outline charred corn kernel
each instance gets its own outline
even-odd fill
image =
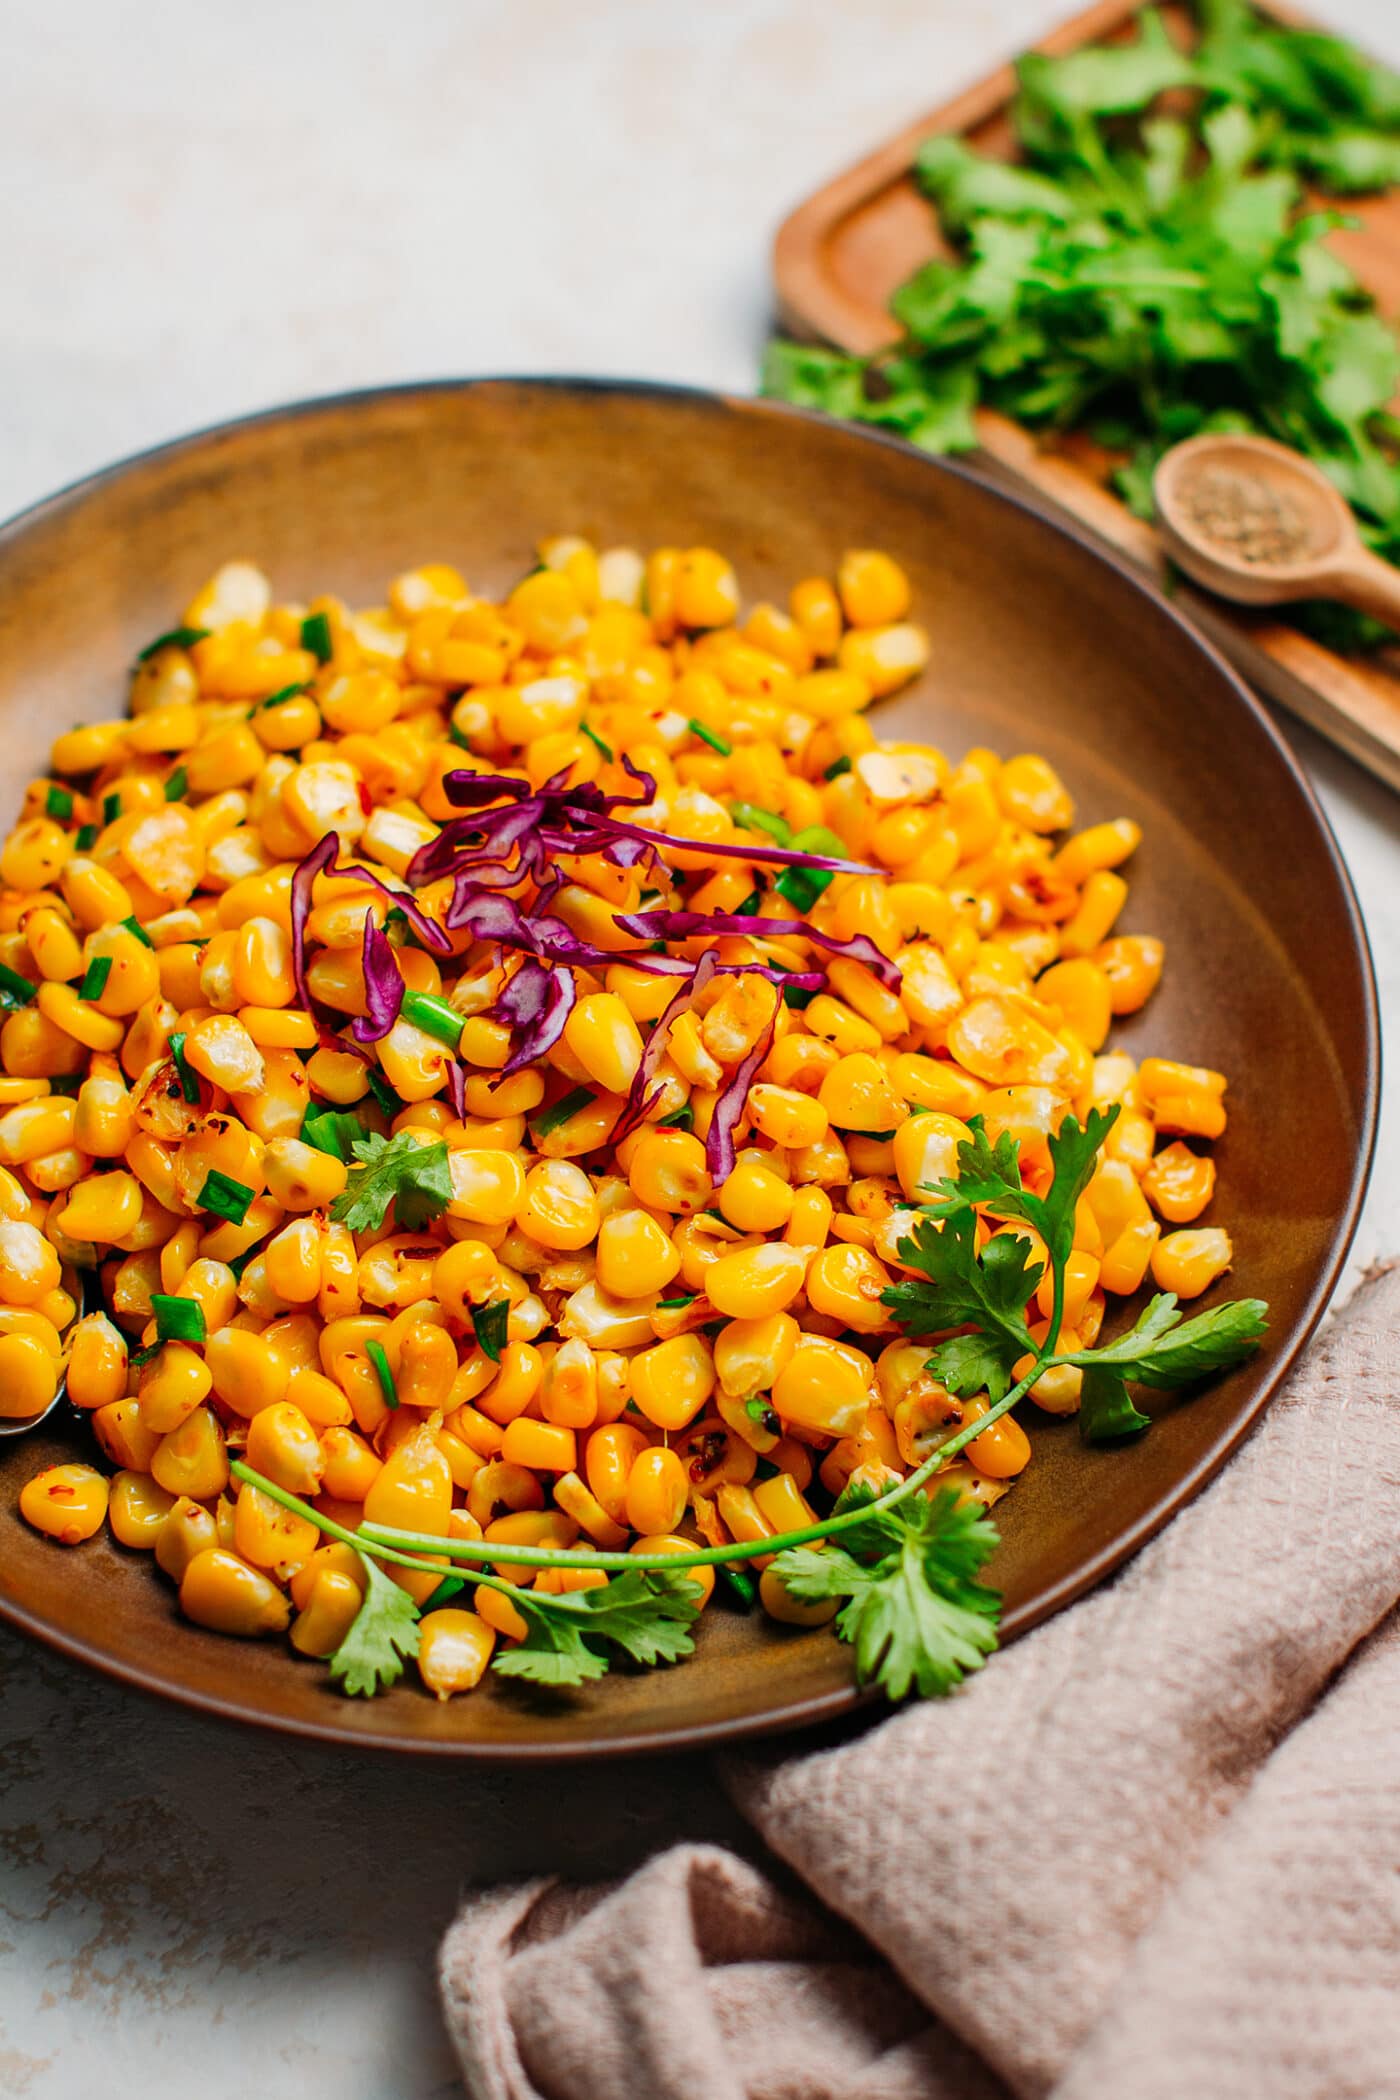
[[[565,1341],[543,1365],[539,1394],[539,1411],[545,1422],[574,1430],[590,1427],[597,1417],[598,1399],[597,1365],[594,1351],[584,1339],[574,1337]]]
[[[0,880],[9,888],[20,891],[44,891],[57,879],[72,854],[71,840],[60,825],[46,818],[41,817],[17,823],[0,851]]]
[[[178,1495],[172,1502],[167,1515],[157,1531],[154,1548],[157,1565],[176,1583],[180,1582],[187,1568],[196,1555],[216,1547],[221,1543],[216,1516],[186,1495]],[[230,1526],[229,1545],[233,1540]]]
[[[447,1215],[472,1223],[495,1226],[509,1224],[522,1208],[526,1195],[526,1175],[519,1159],[511,1152],[491,1149],[453,1148],[448,1155],[453,1192]]]
[[[121,1047],[125,1031],[121,1021],[104,1015],[93,1002],[83,1000],[74,986],[46,981],[39,986],[37,1003],[40,1014],[54,1026],[90,1050],[109,1052]]]
[[[817,1522],[816,1514],[790,1474],[779,1471],[769,1477],[755,1482],[751,1490],[754,1502],[775,1533],[802,1528]]]
[[[114,1536],[120,1544],[133,1549],[152,1550],[162,1527],[174,1504],[174,1499],[148,1475],[121,1469],[110,1480],[108,1520]]]
[[[852,550],[843,554],[837,570],[836,583],[846,620],[854,627],[878,627],[902,620],[909,609],[911,593],[908,579],[903,570],[885,553],[872,550]]]
[[[321,1235],[317,1223],[312,1218],[302,1217],[289,1222],[267,1242],[263,1257],[268,1282],[276,1295],[289,1305],[308,1304],[318,1298],[321,1285]]]
[[[836,591],[826,578],[812,577],[798,582],[789,593],[789,607],[792,617],[806,638],[814,654],[819,657],[835,656],[842,632],[842,610]]]
[[[77,1096],[73,1140],[79,1150],[94,1158],[117,1159],[123,1156],[135,1133],[135,1111],[132,1097],[120,1073],[104,1073],[93,1071],[84,1081]]]
[[[764,1610],[772,1618],[780,1623],[808,1627],[828,1624],[839,1608],[840,1600],[835,1598],[804,1601],[792,1596],[773,1566],[763,1568],[759,1578],[759,1597]]]
[[[1030,1397],[1045,1412],[1060,1416],[1072,1414],[1079,1410],[1082,1394],[1083,1372],[1077,1365],[1059,1364],[1047,1370],[1030,1389]],[[1079,1338],[1067,1329],[1062,1332],[1060,1348],[1076,1347]]]
[[[1184,1144],[1178,1141],[1164,1147],[1151,1161],[1142,1177],[1142,1188],[1155,1210],[1171,1224],[1188,1225],[1207,1207],[1213,1195],[1216,1171],[1214,1161],[1194,1153]]]
[[[1099,871],[1090,875],[1084,885],[1076,911],[1061,927],[1059,937],[1060,951],[1067,959],[1088,956],[1107,940],[1127,899],[1127,885],[1121,877],[1108,871]]]
[[[571,1471],[559,1476],[554,1485],[554,1497],[559,1506],[597,1548],[609,1551],[616,1551],[627,1542],[627,1532],[622,1525],[614,1522],[576,1472]]]
[[[816,1100],[794,1088],[759,1082],[751,1087],[748,1096],[748,1110],[756,1129],[778,1146],[786,1148],[800,1148],[821,1142],[826,1137],[830,1121],[826,1109]]]
[[[264,1159],[268,1195],[284,1210],[299,1213],[326,1209],[344,1190],[349,1175],[345,1162],[296,1138],[276,1137],[268,1143]]]
[[[805,1011],[806,1025],[812,1033],[832,1045],[841,1059],[857,1053],[878,1051],[881,1045],[879,1031],[842,1002],[823,992],[814,997]]]
[[[484,1675],[494,1650],[497,1632],[475,1611],[446,1607],[427,1613],[420,1622],[417,1666],[424,1685],[441,1701],[474,1688]]]
[[[915,1205],[927,1200],[942,1180],[958,1178],[960,1146],[971,1141],[972,1131],[957,1117],[937,1110],[911,1117],[894,1133],[893,1154],[895,1172],[904,1195]]]
[[[584,1452],[584,1468],[588,1487],[610,1520],[619,1525],[627,1524],[627,1485],[636,1461],[648,1447],[646,1435],[630,1423],[616,1422],[593,1430],[588,1437]]]
[[[100,1447],[115,1467],[145,1472],[153,1471],[153,1459],[162,1439],[145,1423],[139,1399],[123,1398],[94,1410],[92,1416],[93,1433]],[[0,1369],[5,1365],[4,1353],[11,1338],[0,1339]]]
[[[273,1569],[304,1561],[315,1551],[320,1535],[313,1522],[296,1514],[258,1488],[246,1482],[241,1485],[235,1506],[233,1540],[235,1551],[244,1560],[259,1568]]]
[[[1111,1022],[1111,990],[1106,974],[1088,959],[1066,960],[1054,966],[1039,979],[1036,988],[1036,997],[1060,1007],[1065,1023],[1089,1051],[1097,1052],[1106,1040]]]
[[[84,1464],[66,1463],[53,1466],[28,1479],[20,1491],[19,1504],[21,1515],[33,1528],[62,1544],[74,1545],[94,1536],[107,1516],[109,1492],[107,1480],[93,1468]]]
[[[573,1471],[577,1460],[576,1439],[574,1429],[521,1415],[510,1422],[504,1432],[501,1455],[507,1463],[543,1472],[568,1473]]]
[[[532,1168],[525,1178],[523,1195],[515,1218],[520,1229],[544,1246],[571,1251],[589,1245],[597,1235],[600,1219],[597,1198],[587,1175],[571,1161],[546,1162]]]
[[[1031,1446],[1025,1431],[1012,1415],[1006,1413],[965,1447],[968,1459],[976,1470],[994,1480],[1012,1479],[1024,1469],[1031,1456]]]
[[[1151,1268],[1154,1281],[1161,1290],[1175,1293],[1178,1298],[1190,1299],[1200,1295],[1231,1266],[1234,1249],[1228,1233],[1218,1227],[1176,1231],[1163,1237],[1151,1251]]]
[[[1050,833],[1067,828],[1073,819],[1073,803],[1061,779],[1047,761],[1036,755],[1023,754],[1006,759],[998,774],[996,786],[998,798],[1006,815],[1032,832]]]
[[[743,1232],[778,1232],[786,1226],[793,1208],[794,1192],[781,1176],[755,1158],[749,1157],[739,1161],[718,1191],[718,1205],[730,1223]]]
[[[209,1630],[236,1636],[256,1637],[285,1630],[291,1617],[288,1600],[270,1579],[233,1553],[216,1546],[197,1553],[186,1567],[180,1581],[180,1603],[185,1615]]]
[[[1101,1261],[1098,1281],[1103,1290],[1126,1296],[1141,1287],[1160,1236],[1160,1224],[1149,1216],[1143,1216],[1123,1228],[1106,1246]]]
[[[716,1374],[713,1359],[703,1337],[683,1333],[641,1352],[630,1361],[631,1394],[642,1413],[659,1428],[669,1432],[684,1429],[700,1413],[714,1390]]]
[[[744,1248],[720,1257],[708,1268],[705,1278],[706,1293],[717,1312],[729,1319],[758,1319],[783,1310],[802,1290],[808,1261],[800,1249],[783,1242],[770,1242],[760,1246]]]
[[[228,1326],[210,1335],[205,1346],[205,1360],[212,1375],[214,1391],[227,1409],[249,1419],[262,1409],[284,1400],[290,1372],[284,1356],[267,1344],[260,1335]]]
[[[602,1288],[616,1298],[640,1298],[656,1294],[674,1279],[680,1269],[681,1258],[670,1238],[646,1211],[629,1210],[604,1218],[597,1233],[597,1279]]]
[[[891,1132],[908,1119],[908,1107],[895,1091],[882,1063],[869,1052],[860,1051],[842,1056],[836,1066],[822,1079],[817,1102],[838,1130]]]
[[[62,982],[81,976],[84,967],[82,949],[67,918],[53,907],[43,907],[28,913],[23,926],[25,940],[37,969],[43,978]]]
[[[363,1601],[359,1586],[349,1573],[328,1567],[318,1573],[290,1629],[289,1638],[293,1647],[300,1653],[311,1657],[324,1658],[334,1653],[348,1635]]]
[[[368,1581],[358,1550],[339,1541],[329,1541],[322,1545],[298,1568],[291,1573],[287,1585],[294,1606],[299,1610],[304,1609],[320,1575],[330,1572],[348,1576],[360,1597],[364,1596]]]
[[[73,1185],[51,1221],[71,1241],[108,1245],[125,1240],[139,1222],[142,1212],[142,1187],[135,1177],[119,1170],[90,1176]]]
[[[651,1209],[674,1215],[688,1215],[705,1208],[713,1193],[703,1145],[691,1134],[680,1130],[646,1131],[632,1154],[628,1172],[629,1184],[638,1201]]]
[[[150,1457],[148,1469],[160,1485],[173,1495],[189,1495],[193,1500],[208,1501],[222,1492],[229,1478],[226,1442],[221,1425],[209,1406],[201,1404],[173,1431],[161,1437]]]
[[[338,1500],[355,1503],[363,1502],[381,1469],[381,1461],[367,1442],[350,1427],[332,1426],[324,1432],[321,1442],[323,1464],[322,1489]]]
[[[924,670],[930,658],[930,643],[924,630],[912,622],[895,622],[846,633],[839,646],[838,659],[841,670],[863,681],[877,699],[893,692]]]
[[[625,1500],[626,1520],[631,1529],[642,1534],[671,1533],[686,1510],[688,1487],[684,1468],[675,1452],[664,1446],[646,1448],[637,1457],[629,1473]]]
[[[856,1436],[864,1426],[872,1399],[869,1362],[853,1348],[821,1336],[805,1334],[800,1337],[789,1360],[772,1384],[773,1406],[783,1421],[798,1429],[836,1437]]]
[[[208,1396],[212,1387],[211,1374],[199,1354],[181,1342],[168,1342],[141,1372],[139,1394],[143,1421],[151,1431],[162,1437],[176,1430]]]
[[[1113,1014],[1124,1015],[1139,1011],[1156,988],[1162,973],[1165,952],[1162,942],[1151,936],[1116,936],[1101,943],[1093,952],[1093,959],[1108,980]]]
[[[128,1354],[125,1339],[106,1314],[93,1314],[82,1319],[74,1329],[67,1373],[67,1389],[70,1400],[82,1409],[99,1409],[121,1399],[126,1389]]]
[[[57,1253],[37,1227],[29,1222],[0,1217],[0,1301],[12,1305],[32,1305],[60,1285],[60,1265]]]
[[[1130,819],[1118,819],[1092,826],[1069,839],[1056,855],[1053,864],[1056,874],[1074,885],[1085,885],[1099,872],[1116,868],[1136,850],[1142,836],[1140,827]]]
[[[62,1096],[48,1095],[10,1108],[0,1118],[0,1160],[7,1165],[23,1165],[76,1142],[77,1102]]]
[[[258,1089],[262,1086],[265,1074],[263,1056],[241,1022],[232,1014],[217,1014],[199,1022],[186,1036],[185,1057],[190,1066],[213,1083],[231,1093]]]
[[[839,1320],[843,1327],[859,1333],[876,1333],[888,1328],[893,1323],[880,1295],[892,1284],[890,1274],[876,1257],[860,1245],[832,1246],[818,1253],[808,1268],[806,1284],[808,1300],[814,1311]]]
[[[834,1209],[831,1199],[820,1186],[805,1186],[795,1190],[793,1207],[784,1236],[788,1243],[800,1247],[820,1247],[825,1244],[829,1233]]]
[[[246,1448],[248,1464],[291,1493],[307,1499],[320,1491],[326,1461],[314,1428],[300,1408],[288,1401],[259,1410],[249,1423]]]

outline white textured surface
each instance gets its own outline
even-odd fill
[[[767,240],[787,206],[863,148],[1052,25],[1054,0],[712,0],[703,8],[670,0],[497,0],[136,5],[129,0],[9,0],[0,87],[0,515],[138,447],[247,409],[346,386],[473,371],[597,370],[749,388],[768,320]],[[47,2100],[129,2100],[165,2085],[212,2100],[420,2100],[455,2089],[431,1991],[431,1955],[462,1879],[541,1869],[602,1873],[665,1836],[725,1834],[730,1818],[701,1769],[671,1762],[536,1781],[340,1759],[163,1711],[0,1638],[0,2092]],[[1364,900],[1387,1008],[1400,978],[1400,802],[1299,731]],[[1400,1246],[1400,1146],[1393,1095],[1357,1259]],[[1390,0],[1329,0],[1330,19],[1400,62],[1400,24]]]

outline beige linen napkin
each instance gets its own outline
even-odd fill
[[[545,1884],[471,1895],[444,1943],[440,1973],[447,2019],[473,2100],[985,2100],[1008,2093],[1068,2100],[1371,2100],[1400,2093],[1400,1614],[1385,1622],[1400,1596],[1400,1269],[1373,1277],[1313,1349],[1224,1474],[1115,1580],[1010,1649],[949,1700],[913,1706],[834,1748],[729,1759],[725,1781],[778,1862],[757,1866],[717,1847],[677,1846],[610,1889]]]

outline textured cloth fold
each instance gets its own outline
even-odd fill
[[[1400,1598],[1400,1271],[1371,1280],[1306,1357],[1222,1476],[1117,1578],[1009,1650],[950,1700],[916,1706],[817,1754],[796,1745],[727,1762],[726,1779],[742,1811],[806,1890],[717,1848],[676,1847],[609,1891],[539,1886],[470,1897],[442,1950],[444,2006],[473,2100],[986,2100],[999,2093],[1064,2100],[1292,2100],[1400,2093],[1400,1626],[1383,1623]]]

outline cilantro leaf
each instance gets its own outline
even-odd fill
[[[1170,1293],[1153,1298],[1133,1329],[1105,1348],[1071,1354],[1065,1360],[1091,1369],[1112,1371],[1120,1378],[1163,1389],[1189,1384],[1243,1363],[1254,1353],[1267,1329],[1265,1302],[1248,1298],[1215,1306],[1188,1320],[1183,1320]]]
[[[417,1231],[446,1209],[453,1195],[447,1147],[441,1140],[419,1145],[408,1129],[388,1139],[376,1132],[359,1136],[352,1141],[356,1164],[352,1164],[346,1188],[332,1203],[330,1214],[334,1221],[346,1223],[353,1231],[378,1230],[392,1203],[400,1230]]]
[[[520,1643],[497,1654],[492,1667],[501,1674],[557,1686],[574,1685],[606,1675],[609,1659],[592,1644],[607,1641],[636,1663],[649,1666],[678,1660],[694,1652],[690,1627],[698,1613],[702,1590],[681,1571],[627,1571],[596,1588],[557,1595],[513,1589],[511,1600],[527,1621],[528,1633]]]
[[[1139,1411],[1132,1402],[1122,1377],[1110,1368],[1091,1366],[1084,1369],[1079,1416],[1080,1434],[1086,1442],[1095,1443],[1113,1440],[1151,1427],[1150,1418]]]
[[[772,1568],[794,1598],[812,1602],[834,1597],[847,1599],[835,1623],[841,1636],[853,1645],[860,1683],[878,1683],[891,1699],[903,1699],[912,1689],[924,1697],[948,1692],[995,1649],[1000,1595],[975,1579],[999,1541],[986,1511],[974,1503],[961,1504],[954,1488],[943,1488],[931,1499],[917,1494],[839,1535],[841,1540],[822,1549],[795,1547],[777,1555]],[[837,1514],[873,1502],[873,1490],[863,1483],[839,1498]]]
[[[974,1336],[954,1338],[959,1347],[944,1343],[935,1353],[936,1373],[951,1391],[966,1395],[986,1390],[994,1402],[1009,1389],[1012,1364],[1035,1347],[1021,1314],[1044,1272],[1024,1239],[1016,1234],[997,1235],[988,1241],[979,1258],[976,1249],[977,1216],[966,1207],[942,1220],[921,1219],[912,1236],[899,1242],[900,1260],[921,1272],[923,1280],[897,1282],[882,1292],[882,1299],[905,1332],[919,1339],[971,1324],[981,1331]]]
[[[417,1655],[420,1639],[417,1608],[411,1597],[363,1552],[359,1556],[367,1581],[363,1603],[340,1645],[329,1658],[330,1678],[349,1695],[370,1697],[396,1683],[402,1674],[404,1660]]]

